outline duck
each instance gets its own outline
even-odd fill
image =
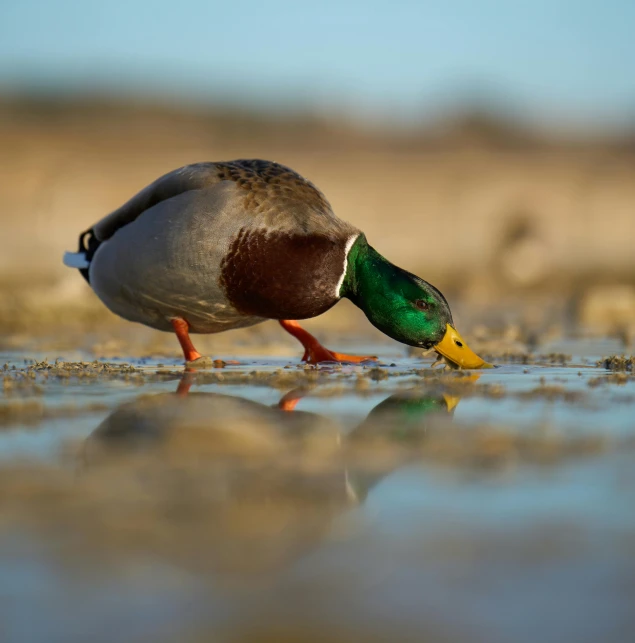
[[[212,362],[197,351],[190,335],[217,333],[275,320],[303,345],[303,361],[313,365],[325,362],[360,363],[378,358],[367,355],[351,355],[327,349],[297,321],[314,318],[329,310],[344,297],[362,310],[371,324],[392,339],[410,346],[434,350],[452,366],[473,369],[491,366],[469,348],[456,330],[448,302],[438,288],[392,263],[370,245],[363,231],[337,217],[322,191],[300,174],[278,162],[256,159],[242,159],[232,161],[195,163],[173,170],[154,181],[117,209],[80,234],[78,251],[65,253],[64,264],[78,270],[104,305],[114,314],[160,331],[173,332],[181,345],[186,367],[207,368]]]

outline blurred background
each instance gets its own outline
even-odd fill
[[[628,344],[635,334],[635,81],[633,76],[635,4],[627,1],[537,0],[531,3],[457,0],[448,3],[351,1],[296,2],[131,0],[124,2],[8,0],[0,9],[0,324],[5,343],[24,346],[29,336],[56,323],[87,328],[119,323],[90,295],[81,277],[61,265],[63,250],[75,249],[78,234],[164,172],[191,162],[251,157],[273,159],[298,170],[324,191],[338,215],[363,229],[373,245],[393,261],[433,282],[448,295],[462,330],[532,343],[543,337],[611,335]],[[318,322],[344,330],[369,326],[344,304]]]

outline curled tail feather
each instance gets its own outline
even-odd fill
[[[63,261],[66,266],[78,269],[86,281],[90,284],[89,275],[89,267],[94,254],[100,244],[94,233],[92,228],[80,234],[79,241],[79,248],[77,252],[65,252]]]

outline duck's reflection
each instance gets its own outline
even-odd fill
[[[403,392],[386,398],[352,431],[346,431],[336,422],[318,414],[292,410],[308,391],[298,389],[286,394],[274,408],[246,399],[222,394],[189,392],[191,380],[187,374],[175,394],[146,395],[120,406],[98,426],[85,443],[83,451],[84,475],[105,476],[116,483],[128,502],[133,499],[138,510],[134,523],[138,538],[142,531],[145,547],[157,547],[172,560],[234,574],[267,571],[292,562],[322,541],[337,514],[365,499],[369,490],[392,471],[417,457],[407,448],[412,441],[423,440],[431,427],[450,421],[459,398],[440,393]],[[111,529],[118,530],[116,511]]]

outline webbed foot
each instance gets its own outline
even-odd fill
[[[377,356],[363,356],[351,355],[332,351],[324,347],[318,340],[299,325],[297,321],[293,320],[280,320],[279,322],[283,328],[301,342],[305,350],[302,360],[310,364],[317,364],[323,362],[358,363],[369,361],[377,361]]]

